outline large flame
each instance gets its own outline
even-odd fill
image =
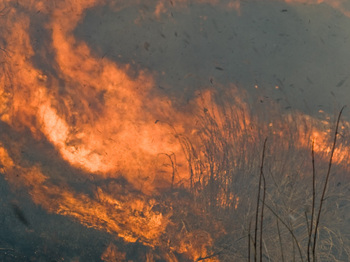
[[[230,106],[240,110],[222,113],[213,98],[213,91],[205,91],[184,110],[179,110],[168,97],[162,95],[156,90],[153,72],[145,70],[138,72],[136,77],[129,76],[128,65],[120,65],[106,57],[101,58],[82,41],[75,38],[74,30],[88,9],[109,3],[101,0],[62,1],[30,0],[15,1],[7,0],[1,4],[6,15],[0,17],[1,40],[0,107],[2,125],[8,126],[6,130],[22,135],[15,136],[7,135],[0,147],[1,171],[13,186],[27,189],[35,203],[44,207],[47,211],[71,217],[86,226],[104,230],[123,238],[127,242],[139,241],[148,246],[162,246],[161,236],[171,224],[172,209],[162,213],[153,210],[158,201],[153,197],[162,189],[179,186],[189,187],[191,183],[186,156],[177,134],[184,134],[189,137],[196,137],[203,133],[195,122],[197,113],[210,114],[219,122],[218,128],[225,129],[225,118],[237,119],[237,140],[242,139],[250,130],[251,143],[256,142],[258,134],[255,128],[255,119],[251,117],[247,104],[235,87],[230,88],[236,100]],[[50,158],[59,157],[89,179],[126,179],[129,184],[129,189],[121,189],[119,183],[111,182],[109,188],[97,185],[92,195],[75,191],[62,177],[58,180],[41,163],[29,164],[21,157],[21,136],[26,135],[38,142],[43,141],[52,146]],[[292,121],[307,122],[309,128],[307,132],[300,127],[299,148],[310,148],[311,140],[315,138],[315,151],[319,153],[329,153],[332,141],[328,140],[332,130],[321,122],[308,116],[297,114],[286,118]],[[207,256],[206,248],[214,243],[208,233],[198,230],[189,233],[177,244],[170,245],[169,250],[185,253],[193,259]],[[188,4],[186,0],[154,2],[154,16],[158,17],[173,5],[181,9]],[[197,1],[201,3],[208,3],[240,11],[240,1]],[[349,148],[338,147],[333,159],[337,163],[348,162]],[[285,1],[289,3],[299,2],[316,3],[324,2],[339,10],[345,1]],[[278,136],[284,137],[282,123],[266,123],[266,128],[274,126]],[[36,39],[31,25],[36,23],[41,25],[43,39]],[[109,246],[104,256],[113,256],[115,247]],[[128,4],[116,2],[110,5],[117,10]],[[236,209],[240,197],[233,194],[229,198],[234,200]],[[349,11],[342,9],[345,15],[349,15]],[[139,3],[132,0],[129,5]]]

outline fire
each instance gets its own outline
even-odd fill
[[[73,31],[87,9],[104,3],[104,1],[62,1],[54,4],[46,1],[22,1],[18,3],[21,8],[11,1],[4,2],[9,11],[2,27],[3,37],[6,41],[8,47],[1,77],[2,105],[1,120],[19,132],[31,131],[31,136],[39,141],[45,139],[51,143],[63,159],[86,174],[89,180],[90,173],[97,177],[116,179],[122,174],[135,188],[146,194],[157,194],[155,188],[167,188],[174,183],[178,183],[185,178],[187,168],[183,164],[182,149],[173,132],[184,132],[183,123],[170,125],[168,117],[175,110],[168,98],[150,95],[154,83],[151,72],[140,72],[135,79],[127,75],[127,67],[121,67],[106,58],[102,60],[91,51],[86,44],[75,39]],[[161,245],[159,238],[169,223],[170,213],[156,213],[152,211],[155,201],[152,197],[127,193],[128,197],[120,200],[120,195],[98,187],[93,197],[83,194],[74,193],[74,189],[64,183],[57,185],[52,182],[50,175],[42,172],[40,165],[30,168],[15,168],[19,163],[7,154],[6,147],[1,147],[1,156],[6,178],[14,185],[27,187],[34,202],[51,212],[71,217],[84,225],[106,231],[117,235],[128,242],[140,241],[146,245],[152,246]],[[29,26],[32,18],[21,9],[31,13],[42,13],[50,19],[43,25],[46,31],[52,33],[44,41],[43,54],[39,54],[31,37]],[[48,70],[38,69],[33,62],[37,54],[45,57],[47,53],[54,58]],[[169,174],[169,163],[174,161],[171,156],[169,160],[166,156],[177,155],[176,174]],[[182,113],[176,113],[174,124],[180,119],[186,122],[187,116]]]
[[[142,173],[153,174],[155,157],[162,152],[170,152],[179,153],[181,149],[169,136],[172,131],[166,123],[166,117],[173,110],[170,101],[164,98],[151,98],[149,93],[153,85],[152,77],[145,72],[140,72],[137,79],[131,79],[126,72],[126,68],[121,68],[107,59],[102,60],[94,56],[86,45],[75,40],[73,33],[76,23],[80,20],[84,10],[98,4],[93,1],[85,1],[78,4],[68,3],[61,3],[51,12],[52,21],[45,26],[52,32],[52,51],[55,55],[56,60],[55,70],[60,79],[64,80],[66,86],[62,88],[53,75],[47,74],[34,68],[29,60],[34,54],[31,46],[27,28],[22,28],[19,22],[7,38],[13,41],[13,47],[25,54],[18,53],[18,58],[11,56],[10,62],[13,67],[12,71],[18,69],[17,78],[13,84],[17,89],[11,102],[14,113],[24,119],[20,122],[32,129],[33,133],[41,133],[54,144],[64,158],[73,165],[101,175],[119,171],[129,173],[130,180],[140,184],[135,174]],[[23,106],[22,96],[27,96],[27,106]],[[4,114],[2,119],[18,119]],[[150,185],[145,185],[144,191],[151,190]],[[24,37],[18,42],[18,33]],[[35,119],[36,123],[28,122],[28,119]],[[147,167],[144,163],[150,163]],[[44,7],[42,2],[39,6]],[[22,58],[28,56],[27,60]],[[18,88],[23,85],[23,89]],[[181,127],[176,127],[181,131]]]
[[[195,119],[199,115],[201,119],[217,121],[217,130],[228,129],[226,118],[235,119],[235,141],[244,140],[253,145],[257,141],[259,133],[256,129],[256,119],[250,115],[249,106],[241,92],[232,85],[230,89],[230,96],[235,97],[232,111],[223,112],[214,99],[215,92],[209,89],[205,90],[182,112],[172,105],[172,101],[155,90],[154,72],[142,70],[133,78],[128,73],[128,65],[122,66],[107,58],[101,58],[82,41],[75,38],[74,31],[87,10],[110,2],[94,0],[71,1],[67,0],[55,1],[17,1],[5,0],[2,4],[6,9],[6,16],[1,17],[1,30],[5,45],[1,53],[2,66],[0,76],[0,113],[2,125],[8,125],[10,130],[29,137],[39,143],[45,141],[53,147],[49,158],[60,158],[87,180],[101,179],[112,180],[108,186],[96,186],[92,194],[78,192],[67,182],[70,178],[66,175],[51,173],[40,163],[27,163],[20,153],[21,143],[9,134],[6,138],[11,142],[0,144],[1,172],[13,187],[26,188],[34,202],[50,212],[70,217],[88,227],[106,231],[129,242],[139,241],[149,247],[162,247],[168,251],[182,253],[193,259],[203,258],[214,241],[208,232],[198,229],[188,231],[183,227],[183,238],[172,244],[164,244],[161,240],[164,233],[174,226],[171,218],[174,214],[173,207],[164,212],[154,211],[159,201],[156,197],[160,191],[172,187],[189,188],[193,181],[189,177],[188,156],[184,151],[184,137],[207,139],[204,128],[197,125]],[[298,121],[313,123],[312,135],[305,138],[305,131],[300,126],[299,147],[309,149],[311,139],[315,139],[315,152],[329,154],[331,142],[327,139],[331,133],[320,127],[319,121],[308,116],[297,115]],[[174,4],[179,9],[188,3],[184,0],[168,2],[160,1],[155,5],[154,14],[157,18]],[[222,195],[215,200],[223,206],[239,207],[240,197],[234,192],[228,192],[226,201]],[[33,29],[29,25],[36,20],[42,21],[44,39],[38,45],[32,37]],[[200,3],[208,3],[234,9],[239,13],[240,1],[197,1]],[[334,154],[334,161],[340,164],[348,161],[349,149],[340,146]],[[111,244],[102,256],[107,260],[113,257],[125,257],[124,253]],[[282,124],[277,122],[266,126],[275,130],[274,135],[284,137]],[[324,1],[337,9],[341,7],[343,1]],[[197,161],[206,156],[198,141],[193,143],[200,148]],[[121,177],[127,181],[126,189],[116,182]],[[229,140],[233,134],[222,132],[222,138]],[[39,66],[40,62],[49,67]]]
[[[350,17],[350,11],[348,5],[347,6],[348,1],[346,0],[282,0],[285,2],[289,4],[308,4],[312,5],[319,4],[324,4],[328,5],[333,8],[339,11],[345,15],[345,16]]]

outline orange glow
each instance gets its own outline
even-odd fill
[[[101,258],[102,260],[107,262],[111,261],[122,261],[126,259],[125,256],[125,252],[120,252],[116,246],[112,244],[110,244],[102,255]]]
[[[8,13],[0,19],[1,39],[6,39],[7,51],[0,51],[2,64],[0,76],[0,120],[14,131],[27,135],[37,142],[47,141],[60,159],[89,180],[125,178],[132,189],[123,191],[111,181],[108,188],[96,185],[92,195],[76,191],[67,181],[44,168],[44,164],[30,162],[20,156],[19,142],[9,134],[8,145],[0,143],[0,171],[13,187],[26,189],[34,202],[50,212],[69,217],[87,227],[105,231],[132,243],[138,241],[149,247],[163,247],[170,252],[184,253],[193,260],[206,256],[215,239],[206,231],[199,229],[183,229],[177,243],[163,243],[161,238],[172,225],[173,206],[164,212],[154,211],[159,201],[157,197],[161,191],[172,187],[189,189],[190,182],[188,158],[180,142],[183,137],[192,139],[194,146],[199,147],[198,161],[206,154],[198,139],[208,139],[203,127],[196,124],[198,120],[215,120],[222,139],[233,145],[238,141],[243,141],[252,146],[256,146],[260,133],[268,132],[263,128],[259,131],[257,121],[252,115],[244,93],[232,84],[226,96],[233,98],[231,104],[223,103],[231,109],[224,112],[215,99],[215,91],[206,88],[181,111],[176,108],[170,99],[157,92],[153,72],[148,70],[139,71],[136,77],[132,77],[127,73],[130,65],[122,66],[106,57],[102,59],[84,42],[75,38],[74,31],[87,10],[109,2],[105,0],[54,1],[38,0],[5,0],[2,4],[8,7]],[[301,126],[298,130],[299,148],[308,149],[315,138],[315,153],[329,154],[332,144],[330,126],[324,127],[321,121],[297,113],[283,122],[270,122],[265,125],[277,136],[286,137],[285,131],[288,121],[307,122],[311,135]],[[35,41],[31,36],[30,19],[38,19],[35,14],[45,14],[45,30],[50,33],[41,49],[37,48]],[[157,19],[173,6],[182,9],[188,0],[158,1],[154,7],[154,15]],[[231,206],[235,209],[239,208],[240,198],[235,192],[228,192],[227,197],[219,195],[217,202],[224,207]],[[111,244],[100,257],[106,261],[116,258],[124,259],[126,254]],[[349,149],[341,144],[335,151],[334,162],[338,164],[348,163]],[[240,11],[240,1],[230,1],[224,5],[218,0],[197,0],[198,3],[207,3]],[[36,54],[50,60],[50,68],[42,70],[35,64]],[[311,3],[326,3],[340,10],[344,1],[325,1],[311,1]],[[227,119],[234,119],[235,138],[228,132]],[[349,124],[344,122],[342,128],[348,130]],[[219,261],[214,257],[205,261]],[[285,1],[290,4],[303,1]],[[348,16],[350,11],[343,10]]]
[[[327,121],[321,121],[313,118],[309,116],[299,116],[300,121],[308,121],[310,130],[310,135],[305,137],[300,133],[299,135],[300,147],[302,147],[310,149],[312,141],[314,141],[314,151],[319,154],[325,161],[329,161],[329,157],[332,147],[335,129],[334,131],[334,125]],[[350,124],[346,121],[342,121],[339,130],[338,138],[338,142],[335,149],[333,157],[332,162],[341,165],[346,169],[348,168],[347,164],[349,160],[350,151],[349,147],[339,141],[339,136],[341,139],[342,132],[341,130],[345,131],[345,133],[349,131]]]
[[[28,127],[36,134],[41,131],[48,140],[52,142],[64,158],[75,166],[100,175],[118,171],[129,173],[128,178],[138,186],[143,176],[155,173],[155,164],[158,154],[165,152],[180,154],[181,148],[171,137],[172,130],[165,122],[173,109],[169,100],[161,97],[151,98],[148,94],[154,85],[151,75],[140,71],[138,79],[131,79],[126,73],[126,68],[121,68],[106,58],[102,60],[94,56],[85,43],[77,42],[74,37],[72,32],[76,24],[80,20],[84,10],[100,3],[93,1],[82,1],[71,3],[67,3],[61,2],[52,12],[52,21],[45,26],[52,30],[52,47],[56,57],[56,67],[61,79],[65,80],[65,93],[58,98],[59,87],[54,77],[39,71],[31,65],[29,58],[34,55],[26,28],[22,26],[29,23],[24,19],[23,25],[19,22],[7,38],[13,41],[13,48],[21,50],[8,60],[17,76],[13,85],[24,88],[16,90],[12,105],[14,116],[3,114],[2,119],[8,120],[21,118],[21,123]],[[146,192],[151,190],[154,178],[150,177],[142,189]],[[27,105],[23,107],[22,97],[27,97]],[[49,89],[45,88],[48,82],[52,83]],[[29,119],[36,119],[36,123],[28,122]],[[181,126],[175,126],[176,130],[182,131]],[[141,173],[141,178],[135,175]],[[18,35],[22,36],[19,42]],[[161,120],[155,125],[157,119]],[[60,99],[62,104],[57,104]]]
[[[349,7],[348,2],[347,0],[282,0],[285,2],[289,4],[301,3],[304,4],[326,4],[339,11],[345,15],[345,16],[350,17],[350,11]]]
[[[156,214],[151,210],[156,201],[149,200],[146,204],[145,199],[133,197],[132,199],[122,200],[118,200],[107,194],[100,188],[97,189],[97,196],[95,200],[83,194],[76,194],[67,186],[57,186],[48,181],[49,178],[42,174],[39,167],[29,168],[13,169],[11,159],[8,159],[6,152],[1,147],[2,156],[8,161],[2,163],[7,164],[4,169],[7,179],[17,186],[21,186],[22,182],[28,188],[34,202],[41,205],[50,212],[72,217],[88,227],[104,230],[108,232],[117,234],[129,242],[133,242],[141,238],[144,243],[151,246],[156,245],[160,235],[164,230],[168,222],[168,215]],[[137,216],[141,211],[145,216]],[[17,177],[16,174],[22,174]]]
[[[49,1],[18,1],[19,5],[30,13],[43,12],[50,18],[44,26],[51,34],[46,49],[53,54],[54,60],[51,64],[55,72],[38,70],[33,62],[35,53],[30,35],[30,16],[10,1],[5,1],[9,8],[6,19],[2,18],[2,37],[6,40],[9,47],[1,76],[0,91],[2,95],[1,120],[21,132],[29,130],[34,138],[38,140],[47,139],[55,148],[62,158],[72,166],[80,169],[88,175],[104,178],[117,178],[122,174],[135,188],[148,195],[157,193],[156,188],[168,188],[174,183],[188,184],[187,178],[187,167],[181,146],[175,136],[175,132],[183,132],[187,129],[194,130],[191,124],[183,124],[191,120],[182,112],[175,113],[171,102],[167,97],[149,95],[154,86],[152,72],[141,71],[135,79],[127,75],[128,66],[120,66],[106,58],[102,59],[96,56],[85,43],[75,39],[73,31],[87,9],[104,3],[104,1],[62,1],[53,3]],[[5,148],[1,147],[0,154],[2,164],[6,170],[6,179],[14,185],[27,187],[34,202],[50,212],[68,216],[86,226],[106,231],[117,235],[128,242],[140,241],[149,246],[163,245],[158,241],[168,224],[171,213],[156,213],[151,210],[156,203],[154,199],[143,195],[120,199],[120,195],[111,193],[97,187],[95,197],[77,193],[65,183],[58,185],[52,183],[50,175],[42,172],[40,165],[30,168],[17,167],[17,162],[9,157]],[[189,256],[205,255],[205,247],[201,244],[198,251],[193,247],[187,247],[184,242],[179,249],[186,250]],[[176,166],[171,167],[171,160],[165,156],[176,156]],[[13,176],[15,172],[21,176]],[[162,12],[162,6],[157,9]],[[207,238],[208,246],[211,240]]]

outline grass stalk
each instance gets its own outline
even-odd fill
[[[264,142],[262,157],[261,165],[260,168],[260,172],[258,188],[257,204],[256,209],[255,223],[254,240],[254,261],[256,262],[257,260],[257,239],[258,227],[259,211],[260,199],[261,189],[262,177],[263,165],[264,161],[266,144],[267,138],[266,138]],[[262,239],[260,239],[260,262],[262,258],[262,247],[261,242],[262,244]],[[262,234],[261,237],[259,238],[262,238]]]
[[[265,151],[267,139],[267,137],[264,142],[262,159],[261,163],[260,176],[263,180],[263,195],[261,211],[260,226],[260,262],[262,262],[262,252],[263,234],[263,225],[264,213],[264,209],[266,193],[266,182],[263,170],[264,163]]]
[[[337,120],[336,125],[333,142],[330,158],[328,166],[328,169],[323,189],[320,201],[320,205],[318,211],[315,227],[314,235],[313,248],[313,261],[315,261],[315,257],[316,245],[318,229],[320,221],[321,214],[324,200],[325,200],[325,196],[329,179],[332,163],[334,153],[337,139],[338,132],[340,119],[345,106],[343,106],[338,115],[338,119]]]
[[[273,214],[287,229],[289,231],[297,246],[300,258],[302,262],[304,261],[301,249],[299,242],[294,233],[292,229],[288,226],[286,222],[284,222],[281,218],[269,205],[265,203],[265,205]]]
[[[314,219],[315,203],[316,194],[316,190],[315,165],[314,146],[314,139],[312,142],[312,186],[312,207],[311,214],[310,227],[308,227],[309,232],[308,241],[307,252],[307,256],[308,262],[312,261],[311,260],[310,255],[311,242],[312,238]]]
[[[251,243],[250,245],[251,241],[251,221],[250,221],[248,229],[248,262],[252,261],[251,260],[251,256],[250,258],[251,252],[250,252],[251,250]]]
[[[284,255],[282,241],[280,229],[279,225],[279,221],[276,217],[277,229],[278,233],[279,241],[281,252],[281,260],[282,262],[286,261],[284,259]]]

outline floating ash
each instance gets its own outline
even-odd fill
[[[233,253],[238,260],[243,259],[241,239],[247,238],[247,226],[253,215],[251,189],[256,187],[256,178],[259,173],[262,142],[268,137],[269,145],[266,158],[270,185],[282,184],[290,196],[303,187],[310,176],[301,170],[311,171],[310,150],[313,141],[316,155],[321,167],[327,163],[332,146],[333,123],[328,115],[321,119],[293,110],[287,113],[283,111],[277,102],[260,95],[253,96],[232,83],[221,83],[212,77],[184,103],[180,98],[171,98],[157,81],[157,76],[167,74],[135,66],[135,61],[121,64],[105,53],[102,57],[88,43],[77,37],[75,31],[88,12],[100,7],[107,7],[116,12],[135,6],[141,6],[134,26],[144,23],[146,10],[151,10],[151,19],[159,20],[164,16],[173,19],[174,13],[186,10],[192,2],[183,0],[163,1],[51,0],[3,0],[0,4],[0,163],[1,186],[12,193],[0,203],[11,211],[14,222],[4,215],[4,222],[17,227],[2,230],[16,234],[25,240],[36,238],[32,254],[25,253],[28,243],[14,244],[11,234],[0,239],[0,258],[42,261],[46,259],[81,261],[89,259],[108,261],[227,261]],[[297,204],[297,199],[305,204],[310,198],[310,192],[306,190],[305,199],[293,198],[273,187],[266,200],[272,202],[277,195],[275,205],[281,209],[280,216],[290,218],[288,223],[301,231],[300,221],[304,214]],[[348,172],[350,123],[341,121],[339,142],[334,152],[333,162],[341,173]],[[231,11],[240,16],[243,10],[241,1],[199,1],[192,3]],[[141,42],[140,52],[153,53],[156,47],[150,40]],[[216,62],[211,68],[217,74],[227,74],[229,68]],[[173,38],[184,37],[183,46],[190,45],[191,35],[174,31]],[[341,1],[323,1],[327,4],[348,14]],[[32,203],[37,208],[36,212],[43,215],[39,224],[35,215],[26,213]],[[43,230],[45,217],[53,223],[50,229]],[[271,214],[266,219],[266,225],[271,226],[276,218]],[[75,246],[74,239],[87,239],[82,246]],[[78,254],[86,245],[96,251]],[[183,79],[196,79],[196,74],[188,73]],[[72,228],[61,228],[56,221],[64,222]],[[347,77],[337,84],[339,88],[346,84]],[[271,251],[269,255],[278,257],[277,251]],[[27,230],[18,232],[19,224]],[[290,4],[307,1],[284,1]],[[0,188],[0,196],[8,192]],[[268,236],[276,244],[271,232]],[[306,237],[300,233],[301,243]],[[161,33],[163,39],[170,37]],[[306,2],[313,4],[321,1]]]

